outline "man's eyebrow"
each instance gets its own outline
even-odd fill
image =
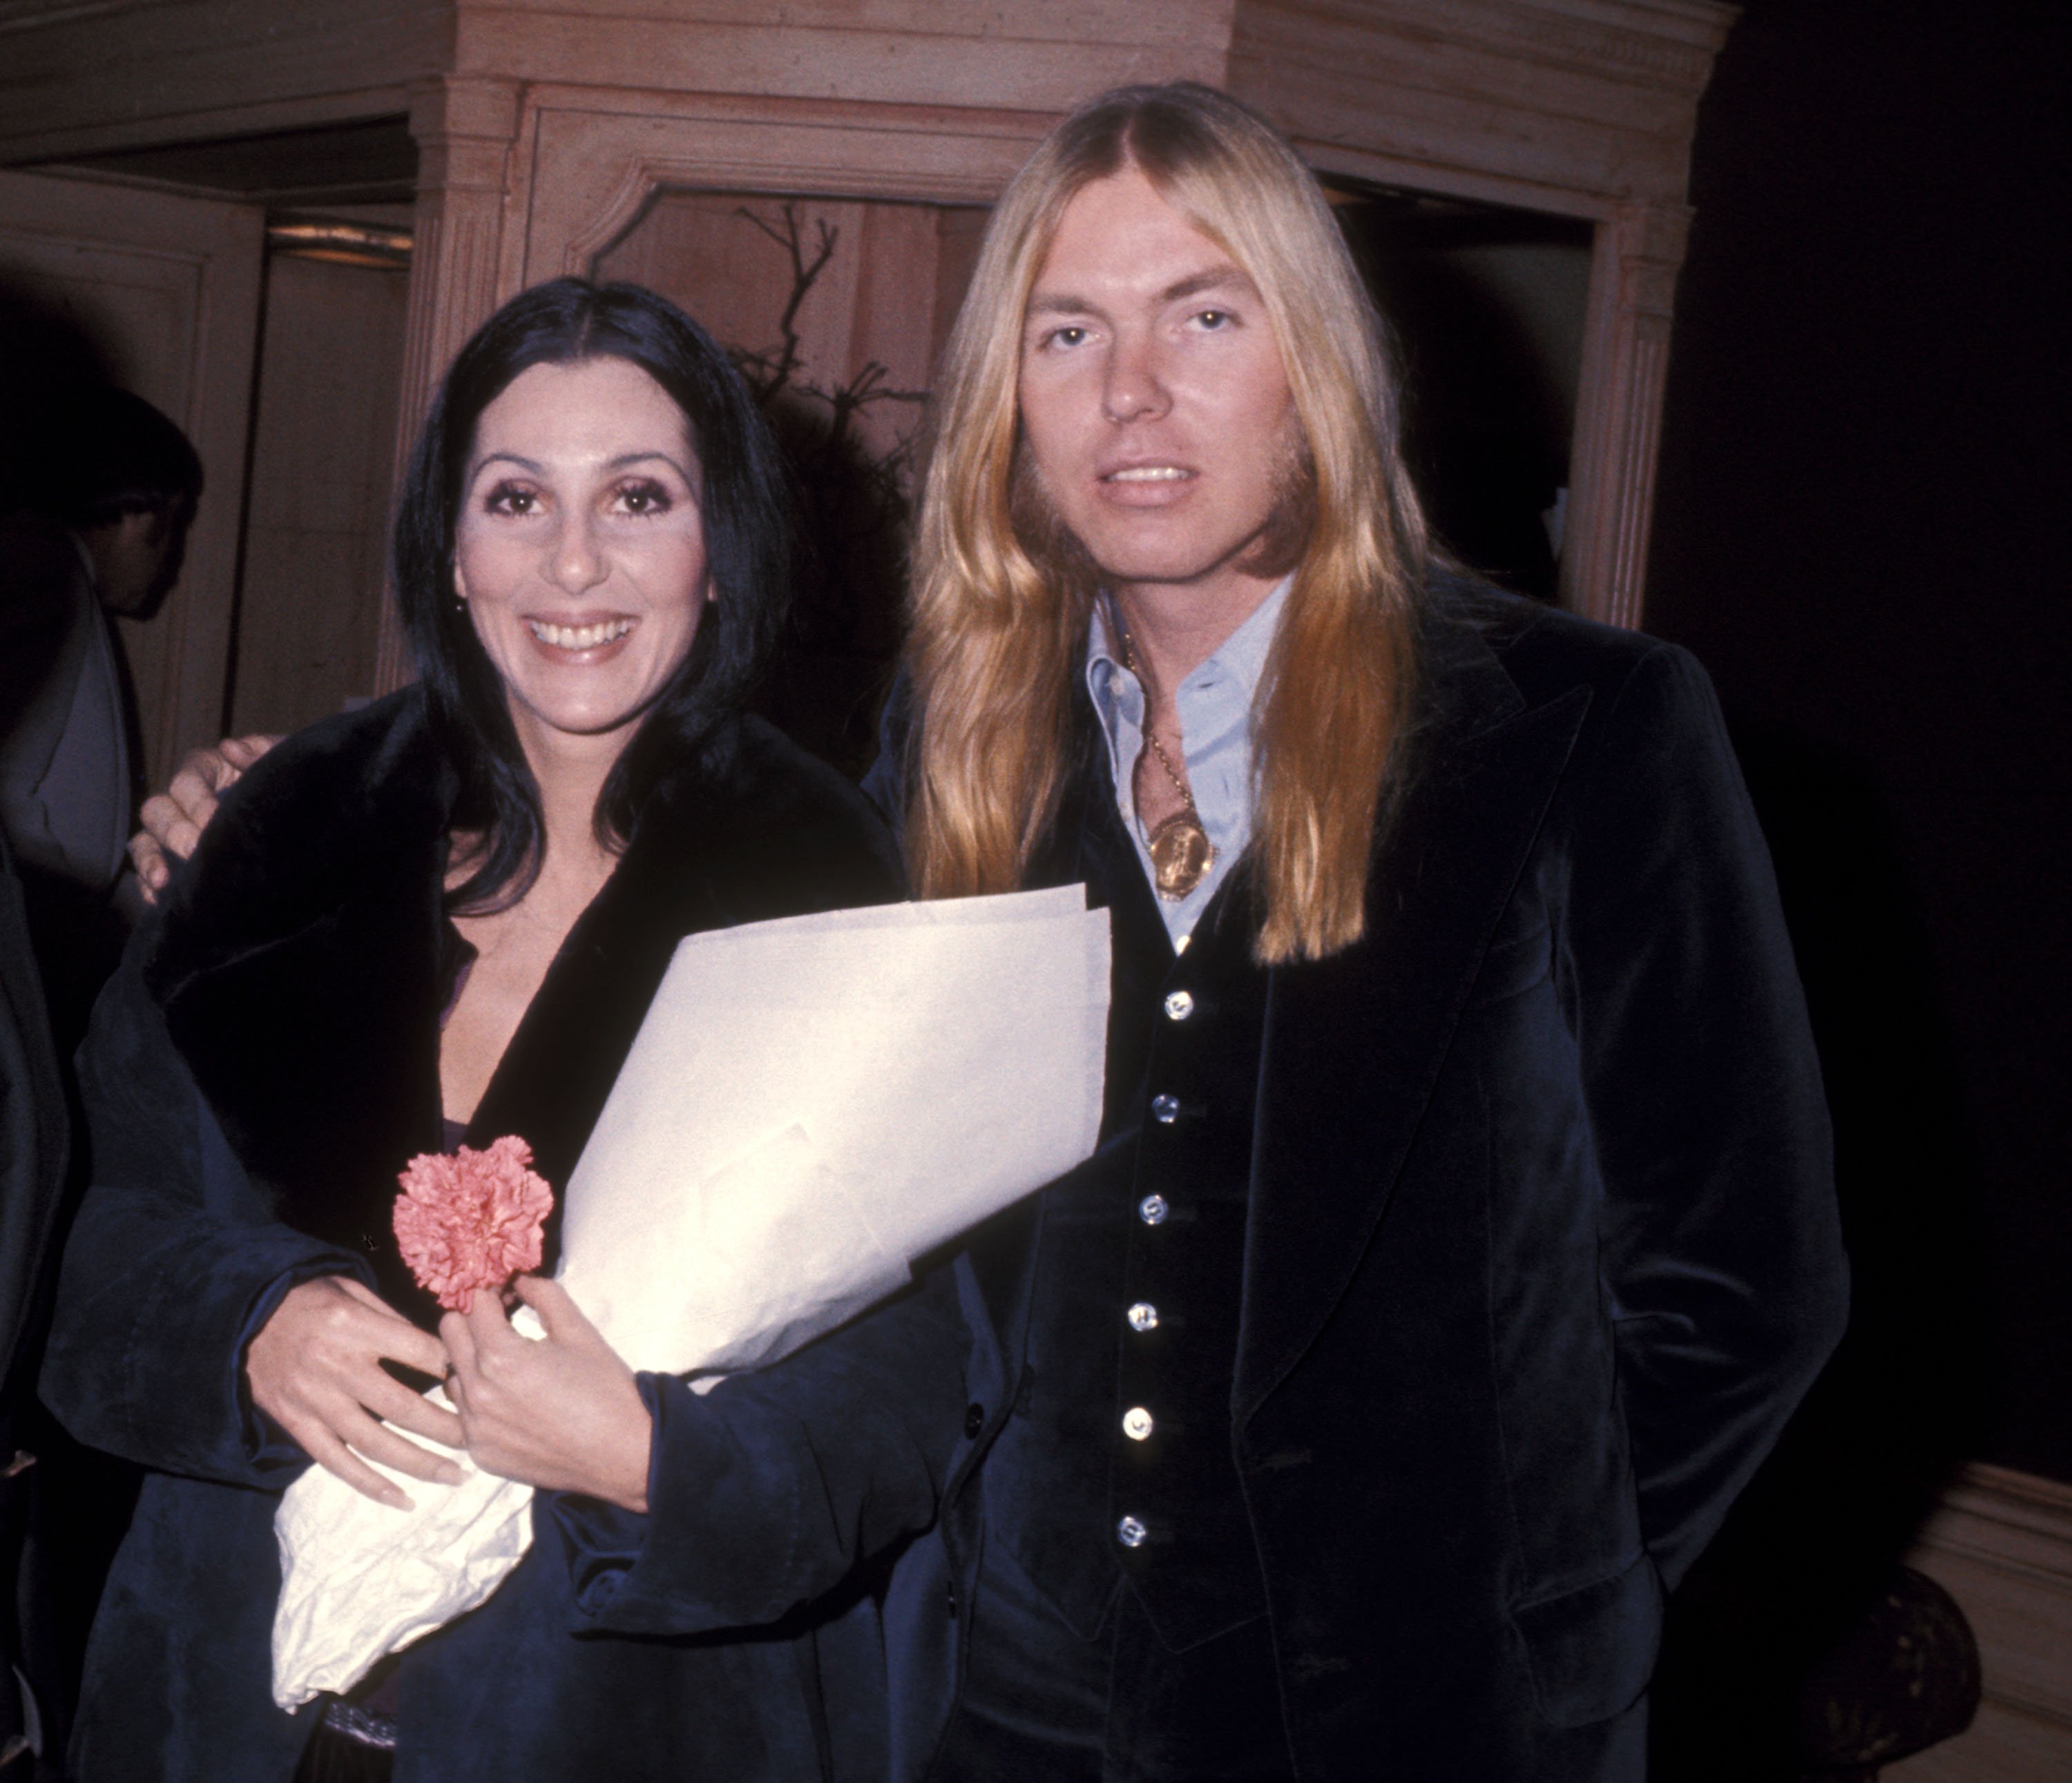
[[[1252,281],[1240,268],[1231,264],[1192,274],[1166,288],[1159,295],[1162,303],[1181,302],[1207,291],[1237,289],[1249,291],[1256,290]]]
[[[1161,305],[1182,302],[1206,292],[1219,290],[1256,291],[1252,279],[1235,265],[1224,265],[1193,273],[1163,289],[1156,299]],[[1031,295],[1027,310],[1028,315],[1100,314],[1100,306],[1092,300],[1069,293],[1038,293]]]
[[[1027,308],[1028,315],[1094,313],[1098,307],[1089,300],[1069,294],[1038,294],[1031,295]]]

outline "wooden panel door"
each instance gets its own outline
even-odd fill
[[[393,450],[402,376],[408,277],[406,271],[327,261],[276,251],[266,270],[265,320],[253,411],[250,479],[228,725],[232,733],[294,731],[371,693],[384,599]]]
[[[264,216],[257,207],[99,180],[0,171],[0,293],[63,318],[88,342],[108,377],[149,400],[183,427],[202,458],[207,481],[178,586],[153,619],[121,623],[122,641],[137,693],[146,778],[161,785],[183,750],[221,735],[237,572],[249,414],[264,250]]]

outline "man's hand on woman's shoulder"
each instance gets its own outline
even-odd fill
[[[281,739],[278,735],[253,734],[222,739],[217,745],[193,750],[183,761],[166,791],[146,799],[139,814],[142,828],[130,840],[128,850],[146,901],[153,902],[169,881],[172,861],[189,857],[216,809],[219,796]]]

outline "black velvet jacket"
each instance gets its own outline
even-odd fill
[[[43,1394],[78,1436],[152,1469],[96,1625],[73,1755],[84,1778],[287,1779],[311,1722],[272,1706],[268,1641],[278,1580],[272,1526],[276,1494],[306,1462],[244,1396],[240,1341],[295,1280],[351,1272],[405,1304],[426,1304],[401,1274],[388,1225],[397,1169],[439,1141],[440,899],[450,791],[412,692],[286,742],[237,786],[102,1000],[81,1065],[93,1131],[91,1186],[66,1253]],[[933,1515],[942,1455],[962,1405],[956,1314],[926,1292],[892,1304],[784,1362],[697,1397],[675,1379],[640,1377],[657,1428],[646,1518],[550,1493],[536,1497],[534,1547],[486,1606],[406,1650],[401,1665],[398,1783],[491,1779],[874,1777],[883,1770],[883,1697],[877,1612],[857,1569]],[[677,941],[687,931],[895,898],[899,883],[879,828],[849,786],[755,720],[727,725],[651,800],[611,880],[570,932],[480,1104],[471,1136],[523,1133],[556,1186],[564,1185]]]
[[[1264,1578],[1292,1760],[1303,1778],[1398,1777],[1420,1783],[1636,1783],[1663,1596],[1704,1545],[1840,1334],[1847,1296],[1819,1070],[1766,851],[1704,674],[1677,649],[1462,585],[1437,589],[1424,634],[1424,710],[1411,780],[1373,865],[1367,939],[1327,960],[1264,970],[1264,1021],[1223,1044],[1258,1046],[1242,1295],[1227,1432]],[[1049,1192],[989,1227],[961,1265],[972,1404],[937,1530],[902,1559],[887,1610],[894,1663],[895,1775],[927,1776],[971,1641],[986,1637],[978,1563],[988,1543],[1006,1543],[1067,1621],[1133,1490],[1124,1467],[1083,1530],[1058,1526],[1032,1446],[1004,1439],[1018,1419],[1069,1424],[1030,1358],[1027,1313]],[[1193,952],[1170,960],[1161,988],[1194,993],[1182,1028],[1146,997],[1117,998],[1103,1152],[1135,1152],[1117,1181],[1186,1208],[1185,1127],[1145,1120],[1145,1099],[1215,1080],[1218,1007]],[[1114,819],[1112,779],[1091,750],[1037,875],[1115,902],[1141,870]],[[1083,1339],[1112,1353],[1126,1341],[1119,1304]],[[1123,1399],[1096,1407],[1120,1453]],[[1124,1562],[1156,1568],[1153,1543]]]

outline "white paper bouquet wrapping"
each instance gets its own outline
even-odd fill
[[[1108,920],[1073,888],[832,913],[699,934],[681,943],[563,1197],[561,1282],[620,1355],[636,1370],[712,1377],[773,1362],[864,1310],[909,1280],[908,1263],[1080,1161],[1093,1149],[1100,1124],[1109,976]],[[464,1483],[448,1488],[401,1478],[415,1509],[395,1511],[313,1468],[286,1492],[275,1518],[284,1578],[273,1630],[273,1696],[284,1709],[355,1684],[378,1659],[483,1601],[524,1555],[531,1535],[530,1488],[479,1473],[460,1455]]]

